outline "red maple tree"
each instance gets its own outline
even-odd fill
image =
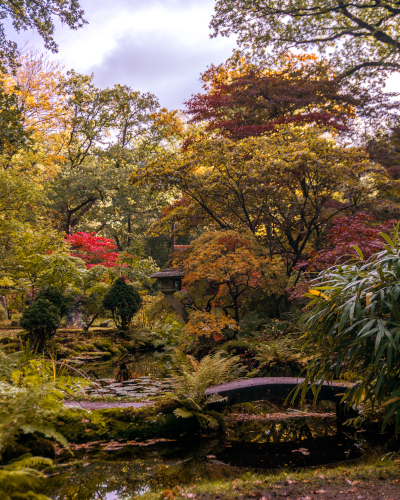
[[[117,265],[118,257],[118,253],[114,251],[117,247],[112,239],[96,236],[94,232],[90,233],[82,232],[78,232],[72,235],[66,235],[65,240],[71,247],[73,252],[71,255],[81,258],[85,262],[88,269],[94,266],[99,265],[109,268],[115,267]]]
[[[294,287],[286,290],[292,299],[301,298],[303,294],[307,292],[309,287],[309,281],[315,274],[336,264],[344,263],[354,257],[358,257],[358,253],[352,246],[357,246],[363,252],[364,261],[368,259],[374,254],[383,250],[385,241],[379,233],[383,233],[390,234],[397,223],[397,220],[390,220],[377,225],[372,214],[359,211],[358,215],[339,217],[333,221],[333,224],[324,241],[326,247],[316,252],[311,252],[307,259],[298,263],[296,268],[299,273],[303,272],[306,280]]]
[[[282,62],[282,66],[276,70],[271,70],[261,67],[250,66],[244,63],[237,70],[229,62],[219,66],[212,66],[201,76],[207,93],[194,95],[186,104],[186,112],[192,116],[192,123],[208,121],[207,130],[217,130],[220,134],[236,139],[263,134],[274,130],[278,125],[291,122],[299,124],[310,123],[334,127],[340,130],[346,129],[346,124],[353,107],[359,103],[358,99],[341,91],[340,84],[332,75],[328,67],[313,56],[296,56],[291,54]]]

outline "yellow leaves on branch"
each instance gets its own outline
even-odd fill
[[[223,337],[223,329],[230,329],[234,331],[238,330],[238,325],[234,319],[223,315],[217,315],[202,311],[196,311],[191,314],[188,322],[185,327],[185,333],[190,336],[201,336],[212,337],[216,341],[221,340]]]
[[[7,74],[1,76],[1,82],[7,91],[16,95],[18,102],[18,106],[22,113],[26,130],[32,132],[35,143],[34,152],[30,152],[17,159],[25,170],[28,164],[39,166],[40,176],[47,175],[52,176],[56,169],[56,163],[61,160],[60,150],[63,143],[62,133],[67,121],[66,113],[62,106],[64,98],[59,89],[59,85],[62,74],[62,67],[57,63],[48,60],[46,56],[35,50],[30,50],[21,56],[19,61],[20,65],[17,69],[15,75]]]
[[[360,204],[374,197],[381,182],[386,182],[387,177],[383,168],[369,162],[365,152],[356,148],[345,148],[335,143],[332,137],[320,128],[283,125],[274,133],[266,136],[250,137],[236,141],[225,138],[204,138],[192,144],[185,150],[164,150],[144,166],[137,169],[131,176],[131,182],[158,191],[178,190],[184,200],[190,200],[185,204],[176,204],[167,214],[171,221],[176,210],[177,219],[186,222],[189,228],[196,224],[196,217],[203,225],[240,230],[245,227],[255,234],[266,233],[270,227],[281,239],[289,228],[295,240],[302,226],[311,226],[323,210],[334,211],[336,205],[351,204],[356,200]]]

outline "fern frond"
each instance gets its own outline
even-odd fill
[[[192,356],[183,354],[182,352],[177,350],[174,354],[173,359],[175,366],[175,371],[172,375],[172,379],[177,390],[179,392],[187,397],[191,397],[196,400],[202,400],[206,389],[211,386],[220,384],[232,380],[240,378],[247,369],[239,364],[240,356],[228,356],[224,351],[217,351],[216,353],[206,356],[199,361]]]
[[[34,469],[38,467],[53,467],[53,462],[50,458],[38,457],[26,456],[23,458],[21,458],[6,465],[1,467],[1,469],[11,471],[19,470],[24,469]]]
[[[42,425],[34,424],[26,424],[21,426],[22,431],[26,434],[38,432],[42,433],[46,438],[52,438],[67,449],[70,450],[69,444],[65,437],[53,428]]]
[[[194,414],[188,410],[187,410],[183,408],[176,408],[173,412],[173,414],[177,417],[186,418],[190,418],[194,416]]]
[[[194,412],[198,412],[202,410],[200,405],[192,398],[187,398],[183,399],[180,399],[179,402],[183,407],[190,411]]]
[[[221,395],[217,394],[212,394],[208,396],[207,395],[206,402],[204,403],[209,404],[223,402],[228,400],[228,398],[226,397],[222,397]]]

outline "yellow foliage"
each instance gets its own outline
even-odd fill
[[[196,311],[191,314],[188,322],[185,327],[185,333],[190,336],[200,336],[212,337],[216,341],[223,339],[223,329],[230,329],[233,331],[237,331],[239,327],[235,320],[227,316],[219,315],[219,317],[208,312]]]

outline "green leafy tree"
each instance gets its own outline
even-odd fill
[[[367,263],[363,263],[362,252],[356,247],[362,261],[341,265],[323,272],[307,295],[311,300],[308,306],[309,310],[304,317],[304,327],[306,343],[314,346],[314,354],[309,361],[305,381],[299,388],[305,396],[308,381],[316,388],[316,397],[322,381],[331,381],[338,377],[355,381],[344,397],[348,405],[354,405],[362,411],[368,406],[376,411],[386,410],[384,424],[394,417],[397,433],[400,428],[400,313],[399,308],[400,284],[400,246],[397,227],[392,241],[386,234],[382,233],[382,237],[386,240],[385,250],[373,256]]]
[[[140,308],[141,302],[141,298],[139,294],[133,286],[127,284],[124,278],[120,277],[113,284],[106,294],[103,300],[103,307],[111,312],[114,322],[119,329],[123,331],[126,331],[130,324],[134,315]]]
[[[211,26],[214,30],[213,36],[220,34],[224,36],[236,35],[241,46],[261,52],[271,48],[273,55],[286,52],[294,47],[305,50],[316,49],[322,54],[327,55],[334,50],[330,56],[333,63],[341,72],[342,76],[357,75],[361,77],[379,71],[397,71],[400,67],[400,41],[397,35],[400,29],[400,9],[397,1],[372,1],[348,2],[340,0],[314,0],[307,2],[296,0],[286,0],[278,3],[273,0],[217,0]]]
[[[55,29],[54,18],[58,19],[62,24],[66,24],[72,29],[78,29],[88,22],[83,18],[84,12],[81,8],[79,2],[75,0],[6,0],[1,2],[0,11],[0,16],[1,20],[7,19],[11,20],[13,28],[18,32],[22,30],[36,30],[45,42],[45,47],[53,52],[58,52],[58,47],[54,39],[54,33]],[[7,39],[5,32],[3,23],[0,23],[0,59],[7,62],[10,66],[15,66],[15,60],[18,55],[17,44]]]
[[[51,185],[50,196],[53,207],[62,230],[70,234],[78,229],[90,232],[100,230],[114,238],[120,251],[130,246],[134,240],[134,234],[139,231],[144,232],[142,227],[150,217],[154,218],[160,209],[157,196],[148,194],[145,189],[141,190],[134,189],[129,184],[129,177],[135,165],[144,161],[151,156],[164,139],[163,128],[158,125],[155,119],[159,106],[157,98],[148,92],[144,94],[122,85],[116,85],[110,89],[97,89],[93,83],[92,78],[70,70],[60,84],[59,90],[64,99],[64,136],[62,152],[63,159],[60,163],[58,173]]]

